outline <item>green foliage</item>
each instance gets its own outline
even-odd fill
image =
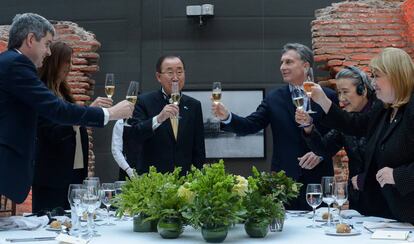
[[[122,193],[115,197],[114,205],[118,208],[117,215],[123,215],[125,212],[134,215],[141,213],[150,217],[145,220],[159,219],[164,216],[171,216],[180,217],[179,210],[184,202],[184,200],[177,195],[177,190],[183,182],[183,178],[179,176],[181,168],[177,168],[171,173],[166,173],[164,174],[157,171],[155,167],[150,167],[149,172],[141,175],[138,175],[127,180],[126,184],[122,187]]]
[[[264,220],[270,221],[274,218],[283,218],[284,214],[284,210],[283,203],[285,203],[289,200],[298,196],[301,185],[285,175],[284,171],[270,173],[264,172],[259,172],[254,166],[252,170],[253,175],[248,178],[249,189],[245,198],[244,199],[243,204],[247,212],[245,218],[249,218],[253,221],[260,222]]]
[[[182,215],[186,218],[193,227],[197,228],[203,226],[211,227],[222,226],[228,226],[240,220],[240,216],[243,214],[242,197],[245,193],[242,189],[244,182],[242,182],[241,177],[236,177],[225,172],[224,163],[221,159],[219,163],[208,165],[207,164],[200,170],[193,167],[191,171],[187,176],[187,183],[183,186],[187,194],[189,200],[183,209]],[[247,183],[245,187],[247,191]]]

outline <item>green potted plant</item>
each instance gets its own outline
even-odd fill
[[[158,221],[151,217],[154,213],[151,203],[154,194],[163,183],[164,174],[157,172],[156,167],[150,167],[149,172],[127,179],[126,183],[122,187],[122,193],[117,195],[114,200],[114,206],[118,208],[116,215],[121,216],[126,213],[133,216],[133,230],[136,232],[144,232],[157,231],[156,225]]]
[[[281,231],[284,222],[285,210],[283,204],[298,196],[300,188],[302,184],[296,182],[292,179],[286,176],[285,171],[273,172],[260,172],[253,166],[252,171],[253,175],[248,178],[249,186],[248,192],[243,202],[246,209],[246,217],[245,230],[250,237],[264,237],[268,232],[268,225],[272,222],[276,222]]]
[[[244,213],[242,203],[242,199],[247,190],[247,180],[242,177],[226,174],[223,160],[219,160],[221,162],[209,165],[207,164],[200,170],[193,167],[191,172],[187,176],[187,183],[183,185],[180,194],[188,199],[188,203],[184,206],[182,214],[194,228],[201,228],[203,238],[208,242],[222,242],[226,238],[229,226],[236,223],[241,220],[241,215]]]
[[[148,199],[148,207],[151,215],[147,220],[159,220],[157,226],[158,233],[164,238],[169,239],[177,238],[183,231],[184,220],[181,214],[181,209],[187,200],[178,194],[178,190],[183,183],[185,177],[180,177],[181,168],[177,168],[171,173],[165,173],[160,181],[156,190],[150,199]]]

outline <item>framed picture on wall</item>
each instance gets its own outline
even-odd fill
[[[265,158],[265,144],[264,129],[254,134],[243,136],[236,135],[235,133],[227,132],[220,130],[220,123],[213,115],[211,109],[211,100],[212,90],[193,90],[189,91],[183,91],[183,93],[200,101],[202,106],[203,117],[205,138],[206,154],[207,158]],[[264,90],[258,89],[254,90],[226,90],[222,91],[221,101],[231,112],[244,117],[252,113],[262,101],[264,96]]]

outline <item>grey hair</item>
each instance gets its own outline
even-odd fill
[[[312,50],[308,47],[302,44],[298,43],[288,43],[284,45],[282,51],[282,55],[289,51],[289,50],[293,50],[297,52],[302,60],[305,62],[308,62],[310,65],[310,67],[313,67],[314,63],[314,56]]]
[[[349,79],[351,80],[353,85],[357,86],[358,84],[362,82],[361,77],[356,73],[349,69],[345,68],[344,68],[336,74],[335,78],[336,80],[341,79]]]
[[[21,14],[18,14],[13,18],[13,22],[10,29],[9,34],[8,49],[16,48],[20,48],[23,43],[24,39],[26,38],[29,33],[33,33],[37,41],[46,36],[48,32],[55,36],[55,30],[52,24],[48,20],[41,16],[37,14],[31,13],[25,13]]]

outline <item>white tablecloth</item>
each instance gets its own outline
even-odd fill
[[[311,219],[304,217],[295,217],[288,215],[282,232],[269,232],[265,238],[254,239],[248,237],[244,230],[243,225],[238,225],[230,229],[226,239],[223,243],[238,243],[261,244],[265,243],[282,244],[354,244],[367,243],[388,244],[407,243],[407,241],[383,240],[370,240],[371,234],[359,224],[361,219],[352,219],[347,221],[353,222],[356,229],[361,230],[361,234],[356,236],[329,236],[324,233],[324,228],[316,229],[305,228],[312,223]],[[97,226],[97,230],[102,236],[93,238],[90,243],[93,244],[125,244],[162,243],[176,244],[189,243],[206,243],[202,238],[200,230],[195,230],[191,227],[187,227],[182,235],[177,239],[168,240],[162,239],[158,233],[140,233],[132,231],[132,221],[112,221],[117,224],[114,226]],[[42,229],[34,231],[0,231],[0,243],[11,243],[4,240],[7,238],[41,237],[48,236],[55,236],[56,233]],[[59,243],[56,241],[44,241],[40,242],[30,242],[43,244],[54,243]]]

